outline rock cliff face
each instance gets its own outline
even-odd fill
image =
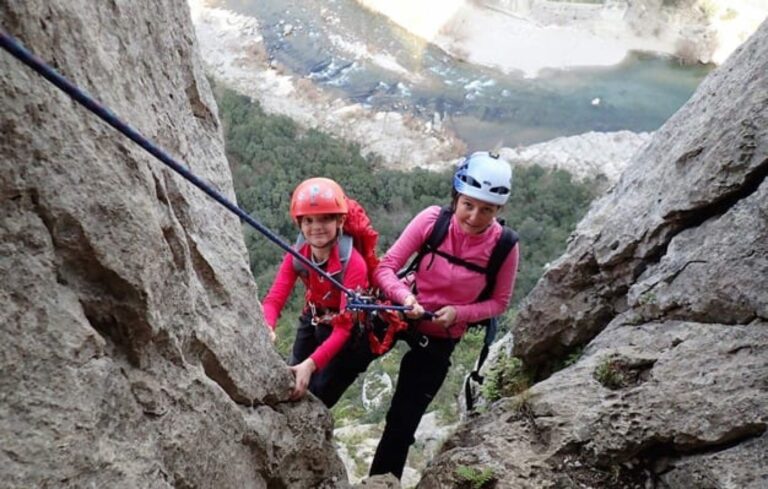
[[[677,488],[768,488],[768,160],[768,22],[701,85],[690,101],[656,133],[648,145],[635,156],[613,190],[594,204],[569,241],[565,255],[555,262],[525,301],[514,328],[514,353],[545,378],[521,396],[496,402],[488,412],[472,419],[448,442],[418,487],[425,488],[448,487],[458,465],[494,468],[499,488],[642,487]],[[549,375],[570,354],[580,354],[577,363]]]
[[[292,376],[267,339],[237,219],[2,50],[0,54],[0,277],[0,330],[0,396],[0,478],[4,487],[211,487],[268,488],[345,487],[346,476],[330,440],[331,419],[317,401],[286,402]],[[185,0],[88,2],[75,0],[64,2],[4,2],[0,7],[0,25],[24,44],[230,197],[233,192],[215,105],[201,67]]]

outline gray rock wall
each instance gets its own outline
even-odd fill
[[[768,179],[768,22],[742,47],[704,81],[689,102],[656,133],[648,146],[635,157],[614,188],[593,206],[570,239],[566,253],[549,269],[526,300],[513,328],[514,352],[545,379],[515,398],[501,400],[463,426],[425,473],[419,488],[447,487],[456,481],[455,469],[461,465],[494,469],[498,488],[755,488],[768,486]],[[555,372],[569,353],[580,355],[576,364]]]
[[[675,316],[701,320],[702,314],[713,321],[745,323],[765,314],[768,286],[765,282],[766,263],[765,218],[758,195],[768,173],[768,77],[768,23],[750,41],[732,56],[727,63],[707,77],[689,101],[656,134],[648,146],[636,155],[611,193],[595,203],[572,236],[565,255],[552,265],[525,303],[515,330],[515,352],[530,364],[537,364],[560,352],[587,343],[618,314],[635,307],[644,315],[650,314],[645,306],[658,304],[660,291],[676,280],[675,286],[692,304],[664,304]],[[703,308],[702,292],[710,301],[717,293],[741,312],[722,316],[719,303],[696,315],[694,310]],[[754,280],[755,284],[744,284],[737,298],[733,281]],[[702,276],[688,283],[693,289],[681,286],[694,273]],[[687,249],[682,252],[688,259],[679,257],[684,242]],[[720,234],[713,234],[711,227],[717,227]]]
[[[207,487],[270,488],[343,487],[346,477],[330,440],[331,419],[317,401],[286,402],[292,377],[266,336],[238,219],[3,51],[0,55],[0,277],[0,326],[3,340],[0,346],[0,478],[4,487]],[[92,2],[73,0],[4,2],[0,6],[0,25],[23,43],[233,200],[234,196],[215,104],[202,70],[185,0]]]

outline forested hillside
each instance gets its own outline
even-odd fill
[[[266,115],[256,102],[218,85],[215,89],[239,205],[262,223],[290,242],[295,239],[297,231],[288,214],[291,191],[301,181],[312,176],[325,176],[337,180],[351,196],[363,204],[381,235],[379,253],[385,252],[411,218],[427,205],[448,203],[451,185],[451,171],[435,172],[417,169],[407,172],[382,169],[375,155],[360,156],[359,146],[336,139],[314,130],[303,130],[287,117]],[[502,327],[507,327],[514,308],[538,280],[546,263],[562,253],[568,236],[594,196],[594,184],[575,182],[565,171],[546,171],[539,167],[514,169],[513,193],[503,215],[508,224],[520,233],[522,258],[512,307]],[[281,250],[252,229],[246,228],[245,233],[252,271],[264,296],[283,254]],[[454,399],[464,374],[477,355],[482,336],[477,333],[467,335],[454,356],[455,367],[435,403],[448,418],[455,416]],[[293,339],[294,324],[301,304],[300,292],[283,313],[278,329],[278,349],[287,355]],[[347,410],[362,415],[357,389],[353,388],[336,408],[336,416],[349,414]],[[372,365],[371,370],[383,370],[391,374],[396,374],[399,354],[392,354]],[[365,419],[376,422],[383,413],[366,413]],[[299,284],[297,291],[304,292]]]

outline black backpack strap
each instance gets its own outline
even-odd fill
[[[486,285],[478,298],[479,301],[490,299],[496,284],[499,270],[509,254],[519,240],[518,234],[504,225],[502,234],[493,249],[487,267]],[[495,338],[498,330],[498,318],[493,317],[485,323],[485,335],[483,345],[474,369],[466,376],[464,384],[466,408],[468,412],[474,409],[474,398],[471,386],[470,379],[480,384],[483,384],[484,377],[480,375],[480,371],[489,353],[489,349]]]
[[[471,377],[476,381],[482,384],[484,377],[480,375],[480,370],[488,355],[490,346],[493,344],[498,330],[498,317],[493,317],[487,322],[483,346],[477,362],[476,368],[470,373]]]
[[[430,253],[438,253],[445,257],[448,256],[436,250],[446,238],[450,224],[451,218],[453,214],[453,210],[451,206],[443,206],[440,211],[430,234],[417,253],[413,260],[403,269],[397,273],[398,278],[404,277],[413,271],[417,270],[424,256]]]
[[[489,299],[492,294],[496,284],[499,270],[509,254],[519,240],[517,233],[508,227],[504,226],[500,237],[493,249],[485,271],[486,275],[486,284],[482,292],[478,297],[478,302]]]
[[[428,252],[435,251],[446,238],[450,224],[451,218],[454,212],[451,206],[443,206],[441,209],[432,231],[425,244]]]
[[[474,398],[471,386],[470,379],[482,385],[485,377],[480,375],[480,371],[489,353],[490,347],[495,339],[498,329],[498,318],[494,317],[487,322],[486,327],[484,341],[482,348],[473,370],[466,376],[464,384],[465,396],[465,403],[468,412],[473,410],[474,406]]]
[[[449,254],[444,252],[440,250],[434,249],[431,253],[438,255],[444,258],[449,262],[455,265],[461,266],[469,270],[480,274],[487,275],[488,271],[487,268],[480,266]]]

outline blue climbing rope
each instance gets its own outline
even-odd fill
[[[44,61],[29,51],[14,37],[6,33],[4,29],[0,28],[0,46],[20,61],[28,66],[104,121],[137,144],[236,215],[242,220],[256,229],[271,241],[325,278],[348,297],[347,308],[360,310],[387,309],[406,311],[411,307],[372,304],[355,292],[346,287],[311,261],[299,253],[270,230],[258,222],[242,209],[230,201],[155,144],[129,125],[123,122],[111,111],[59,73]]]

